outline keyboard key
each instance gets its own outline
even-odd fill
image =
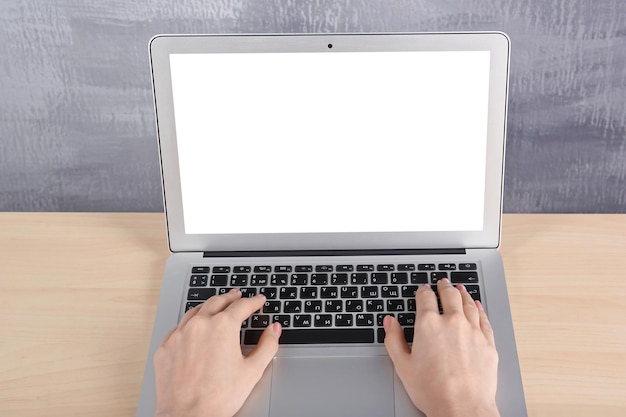
[[[268,273],[272,272],[271,270],[271,266],[265,265],[261,265],[263,266],[255,266],[254,268],[254,272],[257,273]]]
[[[222,274],[218,274],[220,275],[211,275],[210,284],[212,286],[226,286],[228,282],[228,275]]]
[[[293,318],[293,323],[294,327],[310,327],[312,323],[312,319],[311,315],[307,314],[295,314]]]
[[[332,272],[333,270],[333,266],[331,265],[318,265],[315,267],[315,271],[318,272]]]
[[[412,343],[414,336],[414,328],[412,327],[406,327],[403,329],[404,333],[405,339],[407,342],[408,343]]]
[[[263,313],[280,313],[281,309],[281,302],[279,301],[266,301],[264,304],[263,309]]]
[[[476,300],[480,301],[481,300],[480,295],[479,286],[477,285],[465,285],[466,289],[475,301]]]
[[[268,315],[260,315],[256,314],[252,316],[251,321],[251,327],[254,328],[264,328],[268,326],[270,322],[270,316]]]
[[[452,283],[477,283],[478,281],[478,276],[477,272],[452,272],[451,275],[451,279]]]
[[[404,300],[400,299],[391,299],[387,300],[387,311],[404,311]]]
[[[347,285],[348,283],[348,274],[346,273],[334,273],[332,274],[331,275],[331,285]]]
[[[245,288],[240,288],[240,290],[242,294],[242,298],[246,298],[244,297],[250,298],[256,295],[257,293],[257,288],[243,287]]]
[[[321,300],[317,300],[313,301],[308,300],[304,302],[304,312],[309,313],[318,313],[322,311],[322,302]]]
[[[407,311],[414,312],[416,311],[416,300],[413,298],[411,298],[407,300]]]
[[[435,264],[418,264],[418,270],[421,271],[433,271],[436,269]]]
[[[380,299],[376,299],[374,300],[367,300],[366,303],[366,311],[369,312],[377,312],[384,311],[384,301]]]
[[[391,276],[391,283],[394,284],[404,284],[408,283],[408,274],[405,272],[399,272],[397,273],[392,273]]]
[[[250,285],[257,286],[264,286],[268,284],[268,275],[266,274],[253,274],[250,281]]]
[[[206,275],[192,275],[190,281],[190,286],[193,287],[202,287],[207,285],[208,276]]]
[[[385,336],[385,332],[383,328],[379,328],[377,331],[377,342],[380,343],[384,343]]]
[[[295,272],[312,272],[313,268],[311,265],[299,265],[295,266]]]
[[[292,267],[288,265],[284,266],[275,266],[274,268],[274,272],[290,272],[292,271]]]
[[[398,316],[398,321],[400,325],[405,326],[413,326],[415,322],[415,313],[399,313]]]
[[[201,302],[187,302],[186,305],[185,312],[186,312],[195,307],[203,303]]]
[[[192,267],[192,273],[196,273],[201,274],[199,273],[204,273],[208,274],[210,271],[210,267],[208,266],[194,266],[196,267]]]
[[[377,298],[378,296],[378,287],[376,286],[362,286],[361,289],[361,298]]]
[[[378,314],[376,315],[377,319],[377,325],[381,327],[383,326],[383,323],[384,317],[389,316],[395,317],[395,314],[391,313],[381,313],[383,314]]]
[[[448,271],[456,270],[456,264],[450,263],[443,263],[438,265],[440,271],[441,270],[450,270]]]
[[[235,273],[250,273],[251,271],[251,267],[249,266],[234,266],[233,271]]]
[[[351,272],[354,270],[354,266],[352,265],[339,265],[336,267],[336,271],[339,272]]]
[[[343,301],[341,300],[326,300],[325,303],[325,307],[324,311],[328,313],[329,312],[341,312],[343,309]]]
[[[374,343],[374,330],[366,328],[350,328],[334,329],[314,328],[312,329],[284,329],[279,340],[279,344],[321,344],[344,343]],[[261,330],[246,330],[244,337],[244,344],[251,345],[257,344],[263,331]]]
[[[357,314],[356,317],[356,326],[366,326],[370,327],[374,325],[374,315],[372,314]]]
[[[262,294],[264,294],[267,299],[275,299],[277,296],[277,288],[273,287],[262,287],[259,292]]]
[[[279,298],[282,299],[296,299],[297,297],[298,292],[298,288],[296,287],[281,287],[279,291]]]
[[[290,327],[291,321],[291,316],[289,315],[274,315],[272,318],[272,322],[279,322],[282,326],[283,327]]]
[[[401,264],[399,265],[398,266],[398,271],[414,271],[415,269],[415,265],[413,264]]]
[[[345,287],[341,287],[341,298],[357,298],[359,293],[358,288],[359,287],[353,286],[343,286]]]
[[[374,271],[374,266],[372,265],[357,265],[357,271]]]
[[[222,295],[227,293],[233,288],[229,287],[220,287],[218,290],[218,295]]]
[[[404,334],[405,339],[408,343],[412,343],[413,339],[413,328],[404,328],[403,332]],[[384,339],[385,335],[384,329],[378,329],[377,334],[377,342],[380,343],[384,343]]]
[[[448,273],[446,272],[431,272],[431,281],[432,283],[436,283],[440,280],[444,278],[448,278]]]
[[[248,279],[248,275],[246,274],[234,274],[231,276],[230,285],[233,286],[243,286],[247,285]]]
[[[300,290],[300,298],[303,299],[316,299],[317,297],[318,292],[318,288],[316,287],[302,287]]]
[[[302,311],[302,301],[285,301],[283,311],[286,313],[301,313]]]
[[[398,288],[397,286],[383,286],[381,289],[381,296],[384,298],[397,298],[399,297],[399,293]]]
[[[424,284],[428,283],[428,277],[426,272],[412,272],[410,276],[411,282],[411,284]]]
[[[343,313],[345,314],[337,314],[335,317],[335,326],[340,327],[351,327],[353,322],[353,315],[351,314],[347,314]]]
[[[317,327],[331,327],[332,325],[332,315],[330,314],[316,314],[314,320],[314,326]]]
[[[401,289],[402,297],[408,298],[412,298],[414,297],[418,287],[416,286],[402,286]]]
[[[379,272],[380,273],[372,273],[371,276],[371,284],[388,284],[388,274]]]
[[[297,273],[291,275],[291,285],[308,285],[308,275],[303,273]]]
[[[345,309],[348,312],[362,312],[363,310],[363,301],[361,300],[346,300]]]
[[[459,270],[476,270],[477,268],[476,263],[463,263],[459,264]]]
[[[393,271],[395,270],[395,266],[392,264],[379,264],[381,265],[377,265],[377,271]]]
[[[367,284],[368,277],[366,273],[352,273],[351,275],[351,279],[350,283],[353,285],[363,285]]]
[[[213,272],[214,274],[225,273],[230,273],[230,266],[216,266],[214,267],[213,268]]]
[[[187,299],[190,300],[200,300],[204,301],[213,296],[216,295],[216,288],[193,288],[189,289]]]
[[[272,274],[270,284],[273,286],[282,286],[287,285],[288,281],[288,274]]]
[[[327,285],[328,283],[328,274],[326,273],[314,273],[312,274],[311,275],[311,285]]]
[[[331,298],[337,298],[338,296],[338,288],[333,286],[334,287],[322,287],[321,289],[320,298],[326,299]]]

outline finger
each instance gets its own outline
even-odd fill
[[[475,303],[478,308],[480,320],[480,327],[483,333],[489,342],[495,347],[495,339],[494,335],[493,330],[490,324],[487,316],[480,301],[476,300]]]
[[[416,318],[421,317],[424,313],[429,311],[438,313],[438,308],[436,296],[432,290],[429,284],[424,284],[418,288],[415,295],[416,305]]]
[[[468,321],[474,326],[479,327],[480,323],[479,313],[476,305],[473,299],[466,289],[464,285],[458,285],[457,288],[461,294],[463,305],[463,310]]]
[[[452,285],[448,279],[445,278],[438,281],[437,284],[438,291],[443,311],[444,314],[461,313],[463,312],[463,308],[461,295],[459,291],[455,288]]]
[[[262,374],[274,356],[275,356],[279,346],[279,339],[282,332],[282,327],[280,323],[276,322],[266,327],[253,351],[247,356],[246,361],[251,364],[253,372],[260,378]]]
[[[241,297],[241,292],[235,288],[224,294],[214,296],[205,301],[200,309],[199,313],[206,315],[213,315],[218,313],[222,311],[229,305],[234,301]]]
[[[243,298],[235,301],[228,306],[224,311],[228,313],[234,317],[237,321],[242,322],[249,317],[253,313],[258,310],[265,304],[266,298],[263,294],[258,294],[253,297],[247,298]]]
[[[386,316],[383,321],[383,325],[385,330],[385,336],[384,343],[395,368],[402,367],[406,360],[408,360],[410,355],[410,350],[406,342],[402,328],[396,319],[391,316]]]

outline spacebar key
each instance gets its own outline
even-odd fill
[[[279,342],[281,345],[286,344],[321,344],[344,343],[374,343],[374,329],[283,329]],[[257,343],[262,333],[262,330],[247,330],[244,339],[244,344],[248,345]]]

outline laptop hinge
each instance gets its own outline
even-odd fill
[[[298,257],[321,256],[364,256],[399,255],[451,255],[466,254],[466,249],[383,249],[379,250],[369,249],[360,249],[356,250],[295,250],[273,251],[210,251],[204,252],[203,257],[207,258],[224,257]]]

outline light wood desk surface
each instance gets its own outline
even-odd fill
[[[111,417],[134,416],[139,394],[158,298],[162,273],[168,253],[163,214],[0,213],[0,416],[12,417],[29,416],[102,416]],[[502,247],[529,416],[626,416],[626,215],[504,215]]]

